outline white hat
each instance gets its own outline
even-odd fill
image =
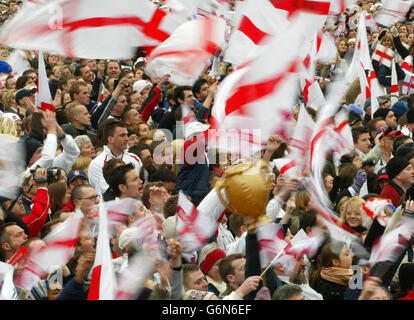
[[[16,114],[14,113],[4,113],[0,116],[3,118],[8,118],[14,121],[17,121],[22,119]]]
[[[202,122],[195,121],[188,124],[187,125],[185,129],[185,139],[187,140],[192,137],[197,135],[209,129],[210,125],[201,123]]]
[[[141,93],[143,89],[149,86],[152,86],[152,83],[146,80],[138,80],[140,81],[136,81],[133,85],[133,91],[136,92]]]
[[[131,228],[127,228],[121,232],[118,242],[118,245],[121,250],[123,250],[133,239],[134,241],[135,236],[137,235],[138,229],[137,227],[129,227]]]

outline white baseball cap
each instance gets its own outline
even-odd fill
[[[188,124],[187,125],[185,129],[185,139],[187,140],[194,136],[195,136],[209,129],[210,125],[208,124],[204,124],[200,122],[196,121],[195,121]]]

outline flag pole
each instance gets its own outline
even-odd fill
[[[285,250],[281,250],[276,256],[269,264],[266,268],[262,273],[260,276],[261,277],[265,276],[264,275],[272,265],[281,255],[284,251]]]

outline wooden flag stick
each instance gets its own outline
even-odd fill
[[[262,273],[260,276],[261,277],[265,276],[264,275],[272,265],[280,256],[284,251],[285,250],[281,250],[276,256],[270,263]]]

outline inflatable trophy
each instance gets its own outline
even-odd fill
[[[261,160],[255,162],[243,163],[231,167],[225,171],[223,177],[216,184],[217,195],[223,206],[233,213],[243,216],[251,216],[256,218],[256,222],[262,222],[271,221],[266,216],[266,208],[269,197],[269,192],[271,181],[271,172],[267,163]]]

